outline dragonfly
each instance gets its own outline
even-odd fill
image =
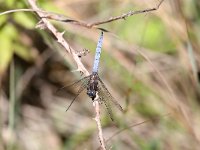
[[[101,31],[101,35],[100,36],[97,44],[94,62],[92,72],[89,76],[84,77],[81,79],[77,81],[76,81],[70,85],[61,88],[72,87],[78,87],[78,89],[75,96],[72,100],[68,107],[67,107],[66,111],[68,111],[71,106],[78,96],[85,90],[87,91],[86,93],[92,100],[93,101],[97,99],[100,103],[101,104],[103,103],[105,106],[112,121],[114,121],[111,107],[111,103],[115,105],[122,113],[123,111],[123,109],[120,104],[116,101],[107,88],[99,76],[98,73],[99,64],[102,46],[103,40],[103,31]],[[97,96],[98,93],[98,98]]]

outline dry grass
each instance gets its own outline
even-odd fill
[[[101,113],[103,128],[104,138],[109,140],[107,143],[107,148],[118,149],[140,149],[144,150],[157,149],[178,149],[191,150],[198,149],[200,140],[199,99],[200,101],[199,80],[199,27],[199,11],[200,3],[195,1],[165,0],[159,9],[152,13],[133,16],[124,20],[112,22],[101,26],[112,32],[105,34],[99,74],[108,87],[109,90],[119,103],[123,105],[126,110],[126,114],[121,114],[118,110],[113,107],[113,111],[116,116],[116,127],[110,120],[106,111],[102,106]],[[32,58],[30,62],[26,61],[16,53],[13,58],[15,70],[13,74],[16,76],[14,80],[8,75],[13,71],[6,69],[1,75],[0,116],[1,130],[0,149],[40,150],[49,149],[55,150],[64,149],[97,149],[99,145],[98,135],[93,117],[92,104],[91,100],[83,92],[66,114],[65,110],[75,93],[73,89],[64,90],[58,93],[54,92],[59,88],[80,78],[80,72],[70,72],[76,69],[76,65],[68,54],[58,44],[47,31],[40,31],[33,28],[28,29],[13,18],[10,24],[17,29],[20,42],[25,45]],[[114,0],[106,1],[89,1],[78,0],[74,1],[57,1],[40,3],[45,10],[60,11],[67,16],[88,22],[91,22],[119,15],[130,10],[147,8],[155,6],[156,2],[152,0],[141,1],[137,0],[127,1]],[[60,23],[53,21],[60,31],[67,31],[64,36],[74,49],[79,50],[86,48],[90,49],[90,53],[81,59],[85,67],[91,71],[95,48],[99,33],[97,30],[89,29],[74,25]],[[14,94],[15,101],[14,106],[10,105],[11,101],[10,97],[10,93]],[[114,134],[124,128],[127,129],[122,132],[109,139]],[[31,20],[37,19],[34,16],[30,16]],[[141,124],[137,124],[146,120],[151,120]],[[12,127],[9,119],[14,121]],[[16,93],[11,93],[14,87]],[[0,28],[1,33],[4,28]],[[13,87],[9,89],[9,85]],[[139,125],[132,127],[135,124]]]

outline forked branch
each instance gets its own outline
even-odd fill
[[[153,11],[158,10],[160,6],[163,2],[165,0],[161,0],[155,7],[142,10],[130,11],[127,13],[125,13],[119,16],[113,17],[109,17],[111,18],[101,21],[99,21],[91,23],[87,23],[74,19],[67,17],[63,15],[49,12],[50,13],[45,13],[43,17],[44,18],[46,18],[58,21],[69,23],[77,25],[88,28],[95,28],[101,30],[105,32],[108,32],[108,30],[98,27],[98,25],[104,24],[115,21],[123,19],[123,20],[126,19],[126,18],[134,15],[139,14],[145,13]]]

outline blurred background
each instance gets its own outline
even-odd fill
[[[123,114],[113,106],[112,110],[115,116],[115,124],[111,121],[105,107],[101,106],[101,120],[105,140],[109,139],[106,144],[108,149],[118,150],[122,149],[127,150],[192,150],[199,149],[200,135],[200,74],[199,70],[200,58],[199,46],[200,42],[200,0],[165,0],[157,11],[137,15],[99,26],[110,31],[104,35],[103,48],[100,63],[99,75],[106,85],[113,96],[125,110]],[[77,92],[70,88],[55,92],[59,88],[83,77],[79,72],[72,72],[78,68],[71,55],[60,46],[53,35],[47,30],[42,30],[34,28],[40,19],[34,12],[18,12],[0,16],[0,150],[75,150],[85,150],[96,149],[100,146],[96,124],[93,119],[95,115],[91,99],[83,92],[72,105],[68,112],[64,112]],[[102,20],[134,10],[138,10],[155,7],[158,2],[157,0],[69,0],[54,0],[48,1],[38,0],[38,6],[45,10],[62,14],[69,17],[89,23]],[[91,72],[95,50],[100,31],[50,20],[60,32],[65,31],[64,37],[77,52],[86,49],[90,50],[89,54],[80,58],[85,67]],[[31,8],[27,1],[7,0],[0,0],[0,11],[2,12],[13,9],[26,8]],[[127,128],[118,134],[115,134],[123,128]]]

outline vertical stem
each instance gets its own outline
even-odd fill
[[[96,122],[98,128],[99,134],[99,138],[101,145],[102,150],[106,150],[106,148],[103,136],[102,128],[100,120],[100,113],[99,102],[96,100],[94,100],[93,104],[95,108],[96,114],[95,118],[94,118]]]
[[[9,88],[9,129],[11,133],[11,136],[13,136],[13,134],[15,123],[15,70],[14,59],[11,63],[10,67]],[[9,150],[13,149],[13,137],[11,137],[10,140],[8,147]]]
[[[2,120],[3,116],[3,112],[2,114],[3,110],[1,108],[3,103],[3,99],[2,96],[3,98],[2,93],[2,89],[1,91],[2,85],[1,87],[2,81],[2,76],[1,75],[3,74],[0,74],[0,133],[2,133],[3,127],[3,118]],[[4,150],[3,145],[3,141],[2,134],[0,134],[0,150]]]

